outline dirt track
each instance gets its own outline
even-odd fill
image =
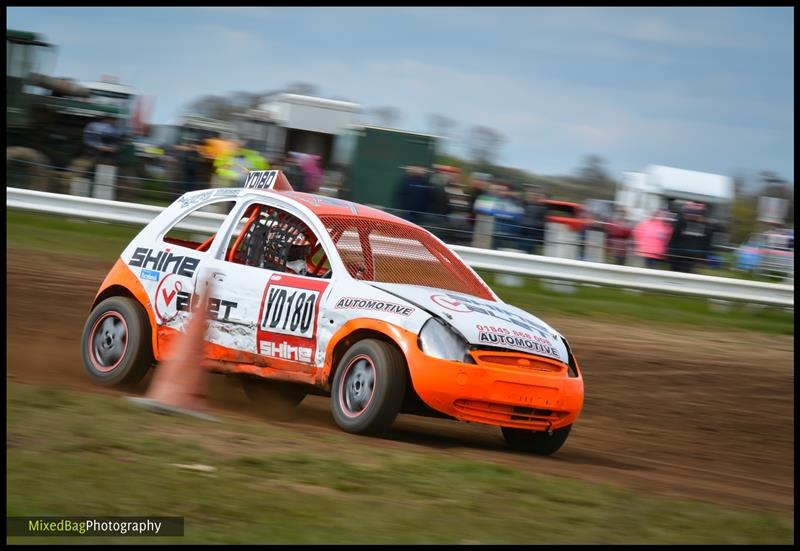
[[[793,337],[744,332],[665,329],[660,326],[610,324],[586,319],[549,317],[545,318],[568,337],[583,369],[587,394],[584,411],[565,446],[552,458],[537,458],[507,451],[496,428],[401,415],[388,438],[371,443],[422,453],[440,453],[517,466],[529,471],[623,486],[640,492],[707,501],[739,508],[774,510],[791,515],[794,509],[793,395],[794,387]],[[116,392],[95,387],[85,378],[79,355],[80,336],[92,298],[111,264],[86,258],[10,249],[7,258],[8,379],[106,393]],[[294,426],[299,433],[340,432],[329,415],[327,399],[310,396],[301,405]],[[215,377],[210,400],[212,408],[226,411],[228,415],[247,416],[255,423],[269,423],[251,414],[242,392],[224,377]]]

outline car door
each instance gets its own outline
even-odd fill
[[[233,198],[170,207],[177,211],[174,220],[165,227],[145,236],[141,246],[135,248],[128,263],[130,267],[139,278],[150,299],[157,326],[158,341],[163,345],[168,345],[168,341],[176,336],[177,332],[184,330],[189,314],[196,303],[195,289],[197,281],[209,256],[209,248],[226,221],[226,214],[234,209],[237,203]],[[226,316],[230,308],[229,304],[217,302],[218,310]]]
[[[318,350],[318,328],[321,304],[332,280],[325,278],[324,248],[299,211],[291,212],[266,198],[247,202],[238,206],[225,235],[220,235],[213,245],[212,255],[204,261],[204,274],[212,283],[212,309],[217,306],[218,320],[210,325],[207,340],[212,343],[211,354],[216,359],[288,369],[310,367],[322,359],[325,350]],[[306,266],[316,270],[314,275],[295,272],[286,265],[299,266],[288,258],[295,251],[305,256]]]

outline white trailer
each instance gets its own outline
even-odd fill
[[[348,128],[355,123],[358,116],[362,112],[361,106],[355,103],[287,93],[280,93],[272,96],[259,106],[259,110],[265,112],[275,124],[267,141],[271,153],[285,153],[291,151],[320,155],[325,166],[331,159],[336,138],[345,133]]]
[[[616,204],[624,206],[630,219],[637,222],[645,218],[654,210],[660,208],[667,209],[671,200],[695,201],[706,204],[709,208],[711,216],[718,219],[727,219],[730,206],[734,198],[734,187],[732,178],[722,175],[655,165],[651,165],[641,172],[625,172],[616,194]]]

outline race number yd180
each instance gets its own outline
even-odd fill
[[[263,317],[260,326],[263,331],[307,338],[312,338],[314,329],[313,324],[315,319],[318,291],[275,285],[270,285]]]

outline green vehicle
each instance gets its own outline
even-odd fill
[[[407,166],[419,166],[431,170],[435,161],[437,140],[435,136],[392,129],[365,126],[351,129],[348,133],[338,138],[336,144],[337,151],[334,156],[339,164],[345,166],[345,175],[340,197],[359,203],[384,207],[394,207],[393,203],[396,188],[403,177]]]
[[[47,42],[37,33],[7,29],[7,185],[29,183],[23,187],[48,188],[48,181],[53,169],[71,168],[75,170],[86,169],[86,163],[80,163],[83,152],[82,132],[88,123],[105,116],[112,116],[118,119],[119,130],[125,133],[136,96],[132,88],[112,82],[95,82],[79,83],[73,80],[48,76],[46,66],[54,61],[55,47]],[[132,148],[123,146],[119,156],[122,163],[132,160]]]

